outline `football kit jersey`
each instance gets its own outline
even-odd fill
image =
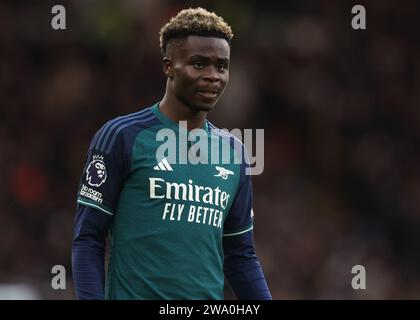
[[[158,103],[141,111],[109,121],[95,135],[90,145],[78,192],[78,204],[96,209],[103,214],[112,216],[110,231],[110,255],[106,280],[106,299],[223,299],[224,278],[223,267],[224,259],[222,241],[223,237],[234,237],[251,231],[253,227],[251,177],[247,173],[246,155],[242,144],[235,138],[206,121],[203,127],[195,133],[172,121],[161,112]],[[199,159],[208,159],[202,163],[189,160],[189,155],[194,155]],[[199,139],[203,148],[197,148]]]

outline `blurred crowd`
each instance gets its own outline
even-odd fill
[[[265,167],[263,175],[253,176],[256,247],[274,299],[420,299],[420,96],[420,30],[418,26],[419,1],[359,1],[367,10],[367,30],[352,30],[352,1],[280,1],[263,5],[256,1],[228,1],[100,0],[88,1],[61,1],[67,11],[67,30],[55,31],[51,29],[51,7],[56,3],[33,1],[7,1],[0,4],[0,284],[22,283],[32,285],[43,299],[74,299],[71,277],[71,244],[77,187],[90,140],[98,128],[111,118],[150,106],[162,98],[165,86],[158,37],[159,28],[182,8],[200,5],[221,15],[231,24],[235,35],[232,46],[230,82],[223,98],[209,116],[212,122],[222,128],[261,128],[265,130]],[[55,291],[50,287],[52,265],[64,265],[67,270],[67,290]],[[366,270],[366,290],[353,290],[351,286],[353,265],[363,265]],[[226,298],[234,297],[227,285]]]

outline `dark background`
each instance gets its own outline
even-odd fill
[[[71,277],[71,243],[77,186],[90,139],[103,123],[116,116],[133,112],[159,101],[163,96],[165,85],[158,39],[159,28],[182,8],[202,6],[219,14],[232,26],[235,35],[232,45],[231,80],[223,98],[208,118],[221,128],[265,128],[265,169],[262,175],[253,177],[256,246],[274,299],[416,299],[420,297],[420,86],[419,2],[414,0],[396,1],[309,1],[283,0],[275,3],[258,1],[77,0],[73,1],[1,1],[0,6],[0,273],[0,297],[54,299],[74,299]],[[51,7],[56,4],[64,5],[67,11],[67,30],[55,31],[51,29]],[[53,290],[50,285],[52,265],[64,265],[67,270],[67,290]],[[351,286],[353,265],[364,265],[367,273],[367,290],[354,291]],[[358,4],[364,5],[367,12],[367,30],[353,30],[351,8]],[[234,297],[227,286],[226,298]]]

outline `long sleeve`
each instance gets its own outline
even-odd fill
[[[225,275],[238,299],[245,300],[271,300],[272,298],[269,290],[258,258],[255,252],[252,232],[247,232],[236,236],[224,237],[223,242],[225,264],[224,265],[224,269]]]
[[[80,179],[74,228],[74,235],[72,247],[72,263],[76,294],[79,299],[104,299],[105,270],[104,265],[105,247],[106,237],[116,208],[123,182],[127,175],[128,169],[128,158],[123,136],[115,129],[114,121],[110,121],[101,128],[92,139],[87,155],[85,165]]]
[[[78,299],[104,299],[104,291],[105,275],[104,268],[105,246],[106,237],[112,218],[112,217],[90,207],[78,205],[77,208],[75,220],[74,235],[72,247],[72,261],[73,277],[76,293]]]
[[[246,158],[241,165],[241,177],[238,190],[233,204],[224,224],[223,242],[224,256],[224,272],[238,299],[261,300],[270,300],[271,296],[258,258],[255,252],[253,236],[254,215],[253,208],[253,192],[251,176],[246,172],[246,168],[249,167],[249,160],[246,156],[247,154],[244,147],[243,152]]]

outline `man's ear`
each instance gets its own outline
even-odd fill
[[[162,65],[164,74],[169,78],[173,78],[172,62],[169,57],[164,57],[162,61]]]

